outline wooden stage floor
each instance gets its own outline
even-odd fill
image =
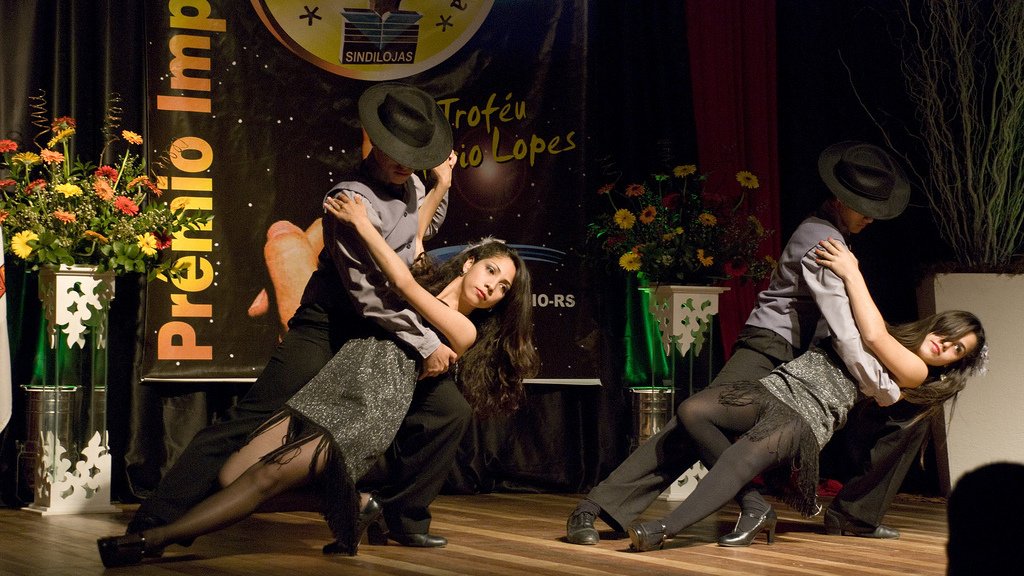
[[[762,534],[750,548],[722,548],[714,541],[732,528],[738,508],[733,504],[688,530],[682,537],[669,541],[664,550],[641,553],[629,552],[629,537],[615,539],[602,523],[597,523],[604,539],[596,546],[576,546],[564,541],[566,518],[580,498],[576,495],[536,494],[491,494],[470,496],[440,496],[433,506],[432,532],[447,537],[450,545],[441,549],[415,549],[398,546],[361,546],[356,557],[323,556],[320,548],[331,539],[325,523],[317,514],[306,512],[261,514],[218,533],[199,538],[190,548],[170,546],[162,558],[147,560],[140,566],[109,570],[110,574],[237,576],[253,574],[301,576],[346,575],[559,575],[805,575],[826,576],[945,575],[945,500],[899,495],[885,521],[902,532],[901,540],[886,541],[825,535],[821,516],[806,521],[786,506],[775,503],[780,518],[775,545],[768,546]],[[86,576],[105,573],[94,542],[98,537],[121,534],[136,505],[125,505],[119,514],[92,514],[68,516],[42,516],[33,512],[0,508],[0,574],[7,576]],[[675,504],[658,500],[643,518],[658,517]]]

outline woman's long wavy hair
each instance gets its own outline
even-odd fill
[[[427,265],[416,271],[418,282],[435,295],[461,274],[466,261],[472,259],[475,263],[487,258],[508,256],[514,264],[516,271],[510,288],[502,299],[493,308],[476,310],[468,316],[477,328],[477,340],[456,362],[456,381],[478,417],[485,417],[513,412],[519,407],[526,395],[522,379],[532,377],[537,373],[540,361],[532,342],[532,297],[531,278],[524,261],[517,252],[502,241],[491,238],[485,238],[437,266]]]
[[[888,327],[889,333],[909,350],[917,351],[930,332],[943,337],[943,341],[953,341],[973,332],[977,338],[977,345],[961,359],[942,367],[929,367],[929,378],[917,388],[902,388],[903,398],[912,403],[928,406],[922,417],[938,411],[946,400],[955,400],[959,392],[963,390],[969,377],[983,370],[987,355],[986,339],[984,330],[979,319],[970,312],[953,310],[938,313],[914,322]]]

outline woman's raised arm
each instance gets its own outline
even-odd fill
[[[458,157],[453,150],[446,161],[433,169],[436,179],[436,183],[426,195],[418,213],[418,227],[417,234],[418,252],[422,250],[422,241],[432,222],[439,205],[451,186],[453,170]]]
[[[889,334],[882,316],[872,298],[860,271],[857,259],[842,243],[830,238],[819,243],[817,254],[820,264],[836,273],[843,281],[850,300],[854,318],[865,344],[878,358],[892,374],[894,379],[901,388],[914,388],[922,384],[928,376],[928,367],[913,351],[909,350]]]
[[[363,241],[374,260],[388,279],[393,289],[407,301],[426,321],[443,333],[452,349],[460,356],[472,345],[476,338],[476,328],[466,315],[450,308],[421,286],[415,279],[407,266],[388,244],[368,219],[365,207],[359,195],[353,201],[344,195],[326,198],[324,205],[327,210],[342,222],[352,227]]]

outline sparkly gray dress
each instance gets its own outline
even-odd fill
[[[768,440],[770,449],[776,451],[779,461],[790,460],[791,468],[780,467],[764,475],[766,481],[783,490],[782,499],[808,517],[817,513],[818,455],[835,430],[846,424],[847,415],[857,398],[858,388],[830,346],[812,348],[795,359],[780,366],[756,383],[723,385],[734,388],[720,397],[723,404],[740,405],[757,404],[760,410],[757,423],[742,436],[753,442]]]
[[[370,337],[347,341],[321,371],[289,400],[285,407],[255,432],[253,437],[286,418],[290,418],[288,432],[281,447],[263,457],[264,461],[287,462],[303,444],[318,439],[313,462],[318,462],[320,454],[326,455],[324,468],[319,474],[311,469],[314,491],[321,501],[322,512],[334,536],[340,544],[354,546],[361,534],[355,534],[359,513],[359,498],[354,484],[389,446],[409,408],[418,376],[417,363],[391,339]]]

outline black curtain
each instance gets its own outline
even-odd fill
[[[103,149],[102,126],[108,109],[119,108],[122,126],[144,132],[145,111],[144,82],[144,33],[141,3],[131,0],[1,0],[0,5],[0,25],[5,39],[0,44],[0,137],[28,143],[42,129],[31,124],[32,105],[41,106],[47,119],[65,115],[75,118],[79,127],[72,154],[97,161]],[[41,311],[35,274],[18,266],[17,258],[6,258],[6,276],[14,390],[14,413],[0,444],[0,492],[6,505],[17,506],[32,498],[25,480],[32,476],[18,473],[19,447],[26,437],[26,400],[19,385],[30,381],[35,352],[40,342]],[[137,355],[140,351],[143,278],[130,275],[117,278],[110,315],[108,428],[114,465],[115,497],[123,474],[123,455],[129,432],[128,426]]]

